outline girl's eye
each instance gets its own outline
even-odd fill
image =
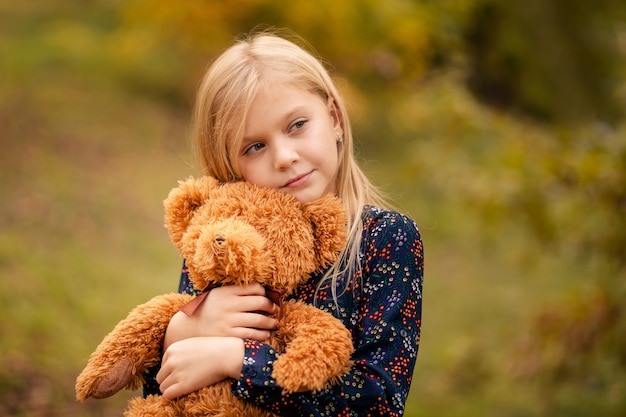
[[[306,120],[302,119],[304,120],[298,120],[292,124],[289,128],[289,132],[291,132],[302,129],[304,126],[306,122]]]
[[[261,143],[253,143],[253,144],[244,149],[243,155],[250,155],[254,154],[262,149],[265,145]]]

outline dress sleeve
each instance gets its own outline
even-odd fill
[[[178,288],[178,292],[182,294],[197,295],[201,292],[196,289],[191,282],[189,278],[188,269],[186,265],[186,260],[183,260],[183,264],[182,266],[180,279]]]
[[[280,415],[343,416],[403,416],[419,345],[422,300],[423,250],[420,234],[414,223],[406,217],[394,212],[381,211],[365,220],[362,248],[362,269],[354,281],[354,287],[342,295],[339,301],[342,320],[352,333],[355,351],[352,357],[354,364],[348,374],[344,376],[341,383],[319,392],[306,392],[283,395],[282,390],[271,377],[273,364],[279,355],[270,346],[246,339],[244,364],[239,380],[233,382],[232,390],[235,395]]]
[[[363,414],[375,415],[402,415],[408,396],[419,345],[421,324],[423,267],[423,247],[420,234],[414,222],[407,217],[394,212],[381,212],[366,220],[364,244],[362,303],[359,310],[355,362],[352,384],[365,388],[351,393],[356,404],[364,404]]]

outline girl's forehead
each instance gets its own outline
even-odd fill
[[[252,105],[259,100],[271,96],[275,98],[284,98],[288,96],[292,98],[297,97],[297,100],[302,101],[320,100],[327,101],[327,95],[322,93],[323,89],[302,80],[298,80],[282,78],[273,78],[264,81],[259,84],[253,97],[249,104]]]
[[[261,73],[258,77],[257,93],[265,89],[284,88],[295,88],[302,89],[305,87],[305,83],[297,78],[293,76],[289,76],[286,74],[280,74],[270,73],[264,72],[266,73]]]
[[[297,109],[304,109],[326,103],[322,96],[317,92],[299,85],[295,85],[290,83],[272,83],[265,85],[258,90],[248,109],[247,116],[251,113],[270,115],[268,114],[283,115],[292,113]]]
[[[318,92],[328,90],[321,77],[316,74],[301,69],[292,71],[288,70],[279,70],[274,68],[270,69],[266,68],[257,68],[257,91],[266,86],[274,86],[280,88],[288,87]]]

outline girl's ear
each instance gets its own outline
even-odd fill
[[[330,116],[333,123],[333,127],[338,136],[339,137],[343,137],[344,132],[343,131],[343,119],[340,111],[337,104],[336,100],[331,96],[328,100],[328,107]]]
[[[179,186],[171,190],[168,196],[164,201],[165,215],[165,226],[174,245],[180,250],[179,244],[191,221],[196,212],[208,198],[212,190],[219,186],[219,182],[211,176],[205,176],[198,179],[190,177],[184,181],[179,181]]]
[[[339,252],[343,249],[347,241],[347,220],[345,210],[339,199],[331,195],[327,195],[310,203],[303,204],[303,209],[314,229],[315,250],[318,262],[320,266],[327,266],[333,263],[337,260]]]

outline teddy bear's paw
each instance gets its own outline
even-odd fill
[[[81,373],[77,379],[76,386],[76,397],[80,402],[90,397],[98,399],[106,398],[116,393],[129,384],[133,378],[133,364],[129,358],[123,358],[114,364],[111,370],[104,375],[100,375],[94,370],[87,368]]]
[[[299,360],[295,360],[287,355],[283,355],[275,362],[272,376],[283,389],[288,392],[319,391],[334,383],[339,382],[341,375],[348,371],[349,365],[339,371],[322,362],[316,362]]]
[[[128,409],[124,413],[124,417],[178,417],[180,414],[175,411],[170,402],[164,399],[162,396],[150,395],[145,398],[137,397],[130,400]]]

